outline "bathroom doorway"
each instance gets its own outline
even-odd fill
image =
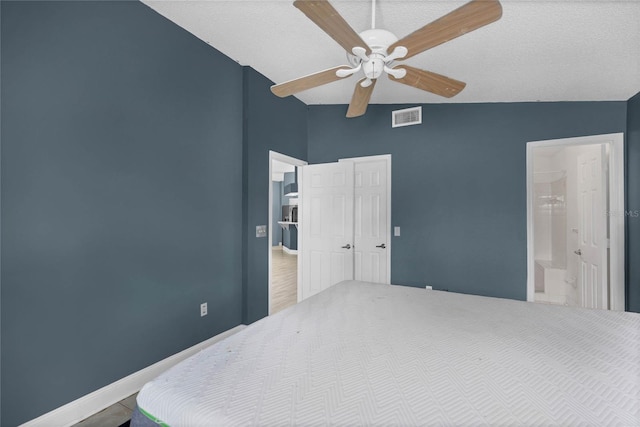
[[[624,188],[623,139],[622,134],[616,134],[556,140],[532,142],[527,145],[528,241],[528,289],[527,300],[543,303],[603,309],[624,310]]]
[[[298,302],[299,289],[298,280],[299,275],[298,244],[298,222],[297,207],[298,203],[297,174],[298,167],[308,163],[276,152],[269,151],[269,175],[270,179],[269,194],[269,205],[270,205],[268,234],[269,244],[269,315],[274,314]]]

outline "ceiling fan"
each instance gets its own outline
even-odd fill
[[[283,83],[271,86],[271,92],[280,97],[284,97],[351,76],[362,70],[365,76],[357,83],[347,112],[346,117],[357,117],[365,113],[377,79],[385,72],[391,80],[446,97],[455,96],[465,87],[465,83],[442,75],[405,65],[394,66],[395,60],[403,60],[446,42],[498,20],[502,15],[502,8],[498,0],[473,0],[466,4],[417,30],[400,40],[391,32],[375,28],[375,0],[373,0],[372,28],[357,34],[327,0],[295,0],[294,5],[346,50],[350,66],[345,65],[332,68]]]

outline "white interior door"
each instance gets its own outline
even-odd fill
[[[582,307],[608,309],[608,303],[607,256],[606,203],[605,193],[606,189],[606,178],[603,172],[607,166],[602,163],[606,160],[604,143],[590,148],[578,156],[578,206],[579,226],[578,230],[579,242],[579,247],[575,252],[580,258],[578,276],[580,298]]]
[[[383,160],[355,162],[354,170],[354,218],[355,280],[359,280],[380,283],[389,283],[388,276],[388,261],[387,252],[390,248],[388,228],[387,207],[388,188],[387,183],[387,161]]]
[[[344,280],[352,280],[354,264],[353,249],[354,166],[351,162],[342,162],[304,166],[300,168],[302,179],[302,198],[301,213],[303,241],[302,254],[303,273],[302,280],[301,299],[305,299]]]

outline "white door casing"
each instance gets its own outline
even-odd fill
[[[354,206],[355,280],[359,280],[380,283],[388,283],[387,251],[391,249],[389,247],[387,212],[387,161],[383,160],[359,162],[355,163],[354,180]]]
[[[578,157],[578,181],[578,214],[579,218],[578,237],[579,247],[575,252],[579,259],[578,280],[579,285],[578,290],[582,307],[608,309],[607,248],[607,231],[605,189],[606,185],[606,177],[603,173],[606,169],[605,161],[606,157],[604,143],[587,148]]]
[[[342,162],[304,166],[300,168],[302,188],[301,219],[304,221],[302,231],[304,246],[301,251],[302,259],[302,286],[300,299],[305,299],[344,280],[353,280],[353,248],[354,164],[349,162]]]

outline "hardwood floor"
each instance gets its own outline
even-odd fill
[[[272,247],[272,273],[271,296],[271,314],[274,314],[296,303],[297,301],[297,255],[289,254],[285,253],[279,245]]]

